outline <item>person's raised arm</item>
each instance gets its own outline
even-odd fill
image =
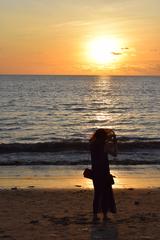
[[[104,151],[109,154],[115,157],[117,156],[117,142],[115,137],[112,141],[107,141],[105,142]]]

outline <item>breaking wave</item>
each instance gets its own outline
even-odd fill
[[[47,152],[68,151],[74,150],[81,151],[85,151],[89,150],[89,144],[88,142],[78,141],[63,141],[59,142],[47,142],[27,143],[1,143],[0,146],[0,153],[24,152]],[[119,151],[125,151],[139,149],[160,149],[160,141],[154,140],[148,140],[144,139],[138,140],[129,140],[125,138],[118,141],[118,147]]]
[[[19,165],[86,165],[90,164],[89,143],[78,140],[74,141],[70,141],[49,142],[27,143],[20,143],[0,144],[0,166]],[[153,139],[128,139],[124,138],[118,140],[118,157],[114,158],[110,157],[110,164],[123,165],[152,164],[159,165],[160,163],[159,154],[160,156],[160,141]]]

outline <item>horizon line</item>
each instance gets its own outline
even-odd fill
[[[53,74],[55,73],[51,74],[41,74],[35,73],[37,74],[27,73],[0,73],[0,76],[96,76],[113,77],[126,77],[124,76],[129,77],[160,77],[160,75],[159,74],[155,75],[157,74],[143,74],[145,75],[139,74],[141,75],[135,74],[136,75],[130,74],[125,74],[127,75],[119,74],[115,74],[111,75],[105,74],[107,75],[103,74]]]

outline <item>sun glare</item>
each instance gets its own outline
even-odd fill
[[[120,39],[116,38],[98,37],[91,40],[87,43],[87,57],[89,61],[99,65],[106,65],[120,60],[121,56],[121,50],[122,48]]]

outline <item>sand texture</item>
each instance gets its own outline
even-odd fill
[[[144,190],[128,189],[120,189],[114,190],[118,213],[115,215],[110,215],[110,220],[107,222],[103,222],[102,219],[96,224],[92,222],[92,203],[93,191],[89,190],[83,190],[80,188],[72,190],[37,190],[33,189],[23,190],[14,189],[10,190],[0,190],[0,239],[11,240],[48,240],[52,239],[57,240],[63,239],[68,240],[94,240],[98,239],[105,240],[129,240],[133,239],[142,240],[148,240],[153,239],[158,240],[160,236],[160,189],[148,189]]]

